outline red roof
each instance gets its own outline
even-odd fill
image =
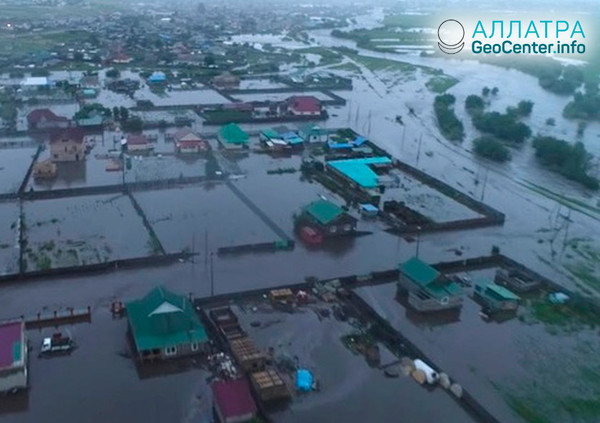
[[[20,342],[21,342],[21,322],[18,321],[0,325],[0,368],[8,367],[12,365],[14,360],[14,344]]]
[[[38,124],[43,118],[47,121],[62,122],[68,122],[69,119],[65,117],[57,115],[49,109],[46,108],[42,109],[37,109],[30,112],[27,117],[28,124]]]
[[[148,144],[148,140],[144,135],[140,134],[131,134],[127,136],[127,144],[130,145],[143,145]]]
[[[60,130],[53,132],[50,139],[50,143],[54,143],[66,139],[77,142],[78,143],[82,143],[84,139],[85,133],[82,129],[77,127],[69,128]]]
[[[214,401],[223,418],[226,419],[250,414],[254,415],[258,409],[250,393],[248,382],[244,378],[232,381],[218,381],[213,383],[212,386]]]
[[[295,110],[299,112],[319,112],[321,109],[321,104],[320,100],[313,96],[294,96],[289,99],[291,107]]]

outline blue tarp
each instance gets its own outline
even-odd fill
[[[353,142],[354,146],[358,146],[357,147],[361,145],[367,141],[367,139],[361,136],[357,136]]]
[[[298,369],[296,376],[296,389],[300,391],[304,391],[306,392],[312,390],[313,377],[310,371],[306,369]]]

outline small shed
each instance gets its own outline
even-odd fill
[[[257,407],[251,395],[248,382],[244,379],[236,379],[238,380],[220,381],[214,382],[211,386],[213,394],[213,401],[215,410],[220,422],[225,423],[232,423],[245,422],[256,416],[257,412]]]
[[[483,280],[475,283],[474,297],[478,300],[485,306],[489,308],[492,312],[497,311],[513,311],[517,309],[520,299],[520,297],[504,287],[488,280]]]
[[[301,215],[299,219],[300,223],[308,224],[325,236],[332,236],[345,234],[353,232],[356,229],[357,219],[345,212],[342,208],[328,200],[317,200],[304,207]]]
[[[366,217],[375,217],[379,214],[379,209],[375,206],[369,203],[362,203],[364,204],[360,204],[360,214]]]

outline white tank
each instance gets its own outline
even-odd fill
[[[419,359],[415,359],[414,362],[415,368],[422,371],[425,374],[427,383],[430,384],[434,384],[438,382],[440,377],[438,373],[427,364]]]

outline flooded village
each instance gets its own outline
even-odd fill
[[[538,65],[574,89],[555,88],[530,68],[469,59],[450,59],[434,52],[437,39],[431,21],[441,7],[427,2],[386,2],[385,6],[282,2],[170,5],[153,1],[140,8],[111,1],[67,4],[6,2],[0,27],[0,422],[104,421],[253,422],[374,421],[517,423],[592,422],[599,421],[600,227],[598,119],[572,115],[583,100],[576,93],[598,84],[597,62],[573,63],[551,59]],[[557,165],[545,152],[554,147],[571,160]]]

